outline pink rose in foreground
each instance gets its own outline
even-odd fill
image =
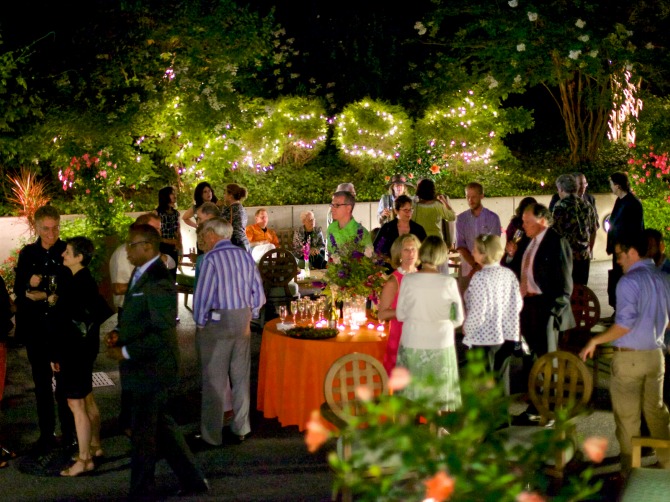
[[[325,443],[330,435],[330,431],[324,426],[319,410],[313,410],[310,419],[306,425],[307,430],[305,434],[305,441],[309,452],[313,453]]]
[[[365,385],[360,385],[356,387],[355,391],[357,398],[363,401],[370,401],[373,397],[373,391],[369,386]]]
[[[441,502],[449,499],[453,492],[455,487],[455,480],[442,470],[438,472],[431,478],[425,481],[426,491],[425,498],[427,499],[431,499],[436,502]]]
[[[524,491],[519,494],[516,499],[517,502],[545,502],[545,498],[536,492],[530,492]]]
[[[433,174],[437,174],[440,172],[440,168],[437,164],[433,164],[430,168],[431,173]]]
[[[408,385],[411,380],[411,376],[410,372],[406,368],[400,367],[396,367],[392,369],[388,382],[389,389],[392,391],[396,391],[404,389]]]
[[[601,437],[590,437],[585,440],[583,444],[584,451],[590,460],[595,463],[601,463],[604,459],[606,454],[608,443],[608,439]]]

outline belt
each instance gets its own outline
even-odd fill
[[[631,352],[638,351],[640,350],[636,349],[625,347],[612,346],[611,349],[616,352]]]
[[[526,293],[525,297],[533,297],[540,296],[540,294],[536,293]]]

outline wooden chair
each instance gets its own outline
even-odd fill
[[[657,449],[670,449],[670,440],[645,437],[632,437],[633,452],[632,459],[632,470],[629,476],[621,498],[621,502],[659,502],[668,500],[670,497],[670,474],[667,470],[659,469],[642,468],[641,461],[641,450],[643,446],[647,446]]]
[[[530,399],[540,413],[540,426],[548,426],[555,418],[557,410],[567,409],[570,417],[574,418],[585,408],[591,397],[593,389],[593,382],[591,374],[583,362],[576,355],[563,351],[556,351],[544,355],[535,362],[531,370],[529,378],[529,391]],[[530,443],[533,435],[540,430],[537,426],[512,426],[495,433],[505,435],[508,445],[526,445]],[[555,458],[547,460],[547,471],[551,475],[562,479],[565,466],[572,458],[577,450],[576,442],[573,440],[571,447],[560,451]]]
[[[326,401],[322,407],[322,415],[325,411],[324,417],[339,428],[343,427],[352,416],[358,416],[361,411],[361,404],[357,399],[355,393],[357,386],[364,385],[369,387],[375,397],[387,393],[388,378],[387,373],[381,362],[369,355],[361,353],[354,353],[343,356],[334,362],[326,374],[324,385],[324,394]]]
[[[195,270],[195,263],[187,262],[179,262],[176,280],[176,285],[177,293],[180,293],[184,295],[184,307],[190,310],[192,309],[188,305],[188,297],[194,293],[195,278],[194,275],[188,274],[184,272],[183,267],[190,267]]]
[[[326,375],[324,382],[324,393],[326,401],[321,407],[322,416],[341,429],[345,426],[352,417],[360,415],[364,408],[356,396],[356,388],[362,385],[367,386],[375,397],[388,392],[388,378],[387,373],[381,362],[369,355],[361,353],[353,353],[341,357],[332,364]],[[338,438],[337,453],[344,461],[349,461],[352,456],[352,452],[355,447],[354,440],[347,436],[343,435]],[[399,461],[399,458],[383,459],[374,458],[380,464],[389,469],[395,468]],[[341,501],[346,502],[352,501],[352,493],[348,487],[343,487],[341,491]],[[374,451],[366,450],[366,457],[365,462],[369,462],[375,455]]]
[[[294,256],[287,249],[279,247],[266,252],[261,258],[258,264],[259,271],[263,282],[264,290],[266,297],[266,306],[273,308],[279,305],[288,305],[290,301],[298,297],[298,289],[296,284],[291,282],[296,278],[298,271],[297,263]]]

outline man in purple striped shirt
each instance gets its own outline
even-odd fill
[[[497,214],[484,207],[481,202],[484,197],[484,191],[482,185],[472,181],[466,186],[465,195],[470,209],[459,214],[456,220],[457,250],[461,256],[461,263],[459,275],[459,288],[462,293],[466,290],[472,275],[482,268],[476,262],[472,254],[475,240],[480,234],[487,234],[500,236],[502,231],[500,220]]]
[[[233,229],[229,222],[220,218],[214,218],[204,222],[200,234],[209,251],[203,258],[198,281],[194,294],[194,318],[197,326],[196,343],[202,370],[201,441],[207,445],[214,446],[223,444],[224,406],[223,397],[229,375],[232,386],[234,416],[231,425],[231,439],[235,442],[243,441],[250,432],[249,412],[250,398],[250,322],[252,317],[257,318],[265,300],[262,282],[257,266],[250,254],[230,241]]]

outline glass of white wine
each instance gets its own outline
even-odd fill
[[[294,300],[293,299],[290,303],[290,305],[291,313],[293,317],[293,322],[295,325],[296,321],[296,317],[298,312],[298,301]]]
[[[56,275],[52,275],[48,277],[48,298],[55,294],[57,290],[57,279]],[[53,306],[56,304],[56,300],[48,300],[48,302],[49,306]]]
[[[287,307],[286,305],[282,305],[280,306],[279,307],[279,316],[281,320],[282,324],[284,324],[287,317]]]

